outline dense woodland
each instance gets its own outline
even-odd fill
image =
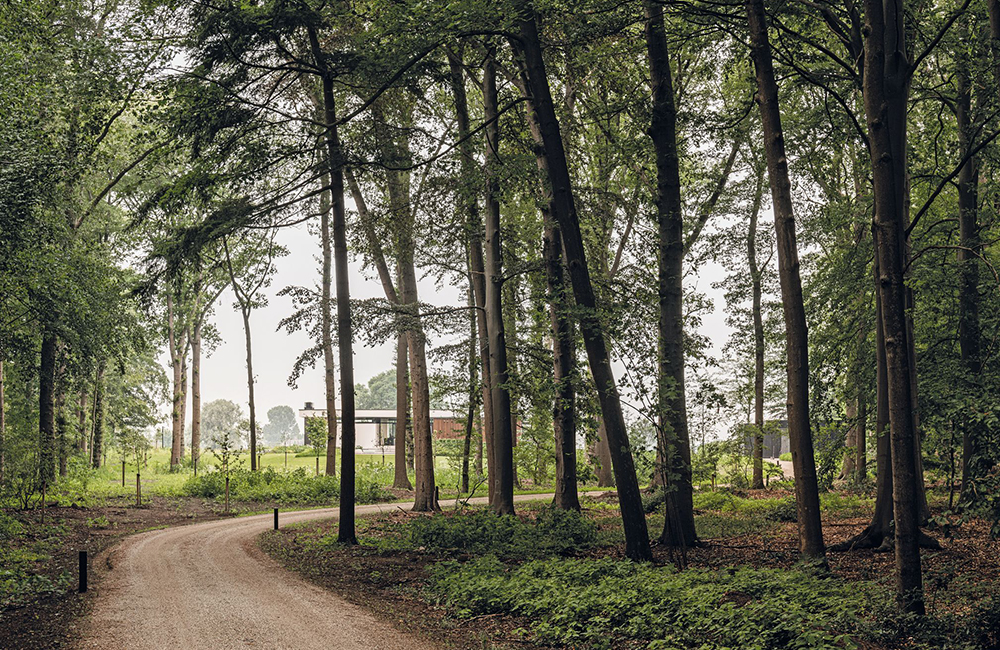
[[[7,0],[0,8],[0,483],[5,507],[16,511],[100,469],[111,446],[138,469],[163,400],[171,403],[169,471],[210,476],[238,461],[250,472],[264,472],[259,447],[287,443],[254,407],[254,355],[251,315],[267,303],[276,267],[295,262],[277,240],[281,229],[308,223],[323,251],[314,286],[284,288],[285,330],[307,332],[312,346],[287,361],[293,385],[309,367],[323,368],[328,419],[315,444],[316,468],[341,506],[336,541],[358,543],[355,503],[378,500],[389,487],[411,496],[416,513],[442,509],[441,489],[487,497],[494,515],[515,515],[515,492],[551,485],[556,510],[579,511],[586,485],[614,486],[618,552],[639,565],[625,572],[649,584],[657,565],[674,565],[681,590],[690,553],[711,554],[695,523],[710,489],[774,490],[764,439],[786,426],[794,480],[789,483],[803,581],[830,571],[830,554],[882,549],[903,636],[928,609],[923,561],[962,526],[977,526],[983,540],[1000,535],[1000,490],[998,213],[1000,202],[1000,4],[995,0],[555,1],[267,0],[235,2]],[[227,414],[248,450],[225,438],[207,458],[200,378],[201,359],[222,342],[212,320],[225,290],[243,318],[246,356],[247,413]],[[356,398],[396,409],[401,434],[384,481],[361,477],[354,450]],[[832,488],[874,499],[866,527],[831,545],[821,503]],[[466,436],[453,450],[458,486],[442,481],[429,415],[433,401],[465,414]],[[716,267],[732,337],[718,355],[702,323],[714,308],[697,277]],[[397,349],[395,370],[353,390],[356,349],[389,343]],[[384,289],[382,299],[352,300],[348,265],[361,265]],[[457,305],[418,292],[418,279],[430,277],[465,296]],[[970,647],[996,647],[997,599],[988,620]],[[718,475],[719,458],[745,462],[745,470]]]

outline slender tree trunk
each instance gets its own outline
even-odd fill
[[[806,557],[821,559],[825,557],[809,411],[807,327],[803,303],[791,191],[780,116],[780,109],[765,16],[763,0],[746,0],[752,56],[755,66],[766,156],[775,220],[780,284],[785,318],[787,365],[787,418],[795,481],[800,551]]]
[[[334,356],[332,303],[331,294],[331,269],[333,252],[331,243],[330,222],[331,203],[329,192],[325,188],[320,197],[320,203],[322,254],[322,294],[321,301],[322,323],[322,340],[324,363],[325,396],[327,423],[326,474],[336,476],[337,422],[335,361]],[[330,175],[325,173],[322,177],[324,188],[331,187]]]
[[[603,417],[598,413],[598,423],[597,438],[594,444],[594,449],[596,457],[598,461],[597,476],[598,480],[598,487],[613,487],[615,483],[610,450],[607,438],[607,433]]]
[[[60,477],[66,477],[68,473],[68,459],[70,448],[68,433],[68,423],[65,408],[65,363],[61,363],[57,376],[55,394],[55,429],[58,446],[58,472]]]
[[[468,361],[469,386],[467,419],[464,440],[462,462],[461,493],[469,493],[469,472],[472,436],[474,428],[474,422],[477,409],[477,374],[476,319],[474,307],[475,303],[470,280],[470,286],[468,290],[468,298],[470,325],[470,331]]]
[[[981,366],[981,336],[978,311],[979,293],[978,253],[981,246],[978,221],[978,165],[976,156],[970,156],[958,174],[958,187],[960,248],[957,253],[959,269],[959,339],[961,360],[965,370],[967,391],[978,395]],[[971,104],[972,95],[968,55],[960,52],[957,56],[958,99],[956,103],[959,156],[966,157],[975,145],[974,126]],[[967,418],[962,426],[963,444],[962,469],[962,502],[971,501],[974,497],[972,486],[976,473],[971,463],[978,453],[977,444],[981,432],[976,423]]]
[[[626,542],[626,556],[636,560],[648,560],[652,557],[644,511],[620,402],[602,326],[597,311],[596,299],[587,264],[580,227],[574,202],[568,167],[541,53],[534,8],[529,0],[518,0],[515,6],[520,14],[519,23],[520,41],[516,44],[521,48],[532,110],[538,124],[548,168],[553,202],[553,215],[560,228],[574,294],[581,313],[580,324],[606,427],[618,491]]]
[[[858,415],[856,435],[855,460],[855,469],[854,480],[857,485],[863,485],[867,476],[867,424],[868,414],[867,397],[863,391],[859,390],[858,401]]]
[[[172,420],[172,430],[170,464],[172,470],[179,466],[182,453],[184,419],[183,414],[185,399],[185,384],[182,377],[182,361],[184,345],[179,333],[176,310],[174,305],[172,291],[168,291],[166,299],[168,316],[168,344],[173,376],[171,422]],[[93,457],[99,460],[99,454]]]
[[[250,466],[252,472],[257,470],[257,462],[256,447],[257,449],[255,398],[255,380],[253,372],[252,343],[252,337],[250,323],[250,308],[248,303],[245,307],[241,299],[241,313],[244,327],[248,393],[249,411],[249,436],[251,461]],[[234,286],[236,280],[233,278]]]
[[[355,506],[356,456],[354,452],[356,436],[353,351],[353,333],[348,268],[347,229],[344,195],[343,153],[339,136],[332,75],[320,46],[315,28],[310,27],[308,32],[314,60],[321,73],[325,133],[333,224],[334,267],[337,303],[337,331],[340,368],[342,429],[341,486],[338,542],[346,544],[357,544],[355,521]]]
[[[499,161],[499,131],[495,64],[491,52],[486,61],[483,77],[484,117],[487,122],[486,133],[486,166],[487,172],[485,252],[486,287],[486,310],[490,355],[490,374],[493,379],[492,392],[496,481],[492,506],[498,514],[514,514],[513,432],[510,393],[507,386],[508,379],[507,354],[502,305],[502,282],[499,185],[496,169]]]
[[[757,175],[757,183],[751,213],[747,241],[748,260],[750,269],[752,290],[752,314],[754,333],[754,407],[753,456],[753,475],[751,488],[756,489],[764,489],[763,471],[764,413],[765,345],[762,312],[762,290],[763,270],[759,266],[757,259],[757,225],[763,197],[763,170]]]
[[[89,438],[87,424],[87,413],[89,400],[89,396],[86,387],[81,387],[79,394],[79,398],[77,410],[77,439],[76,450],[86,456],[89,452],[88,440]]]
[[[645,32],[652,90],[652,112],[649,134],[653,142],[656,155],[657,175],[656,208],[658,228],[659,267],[658,275],[659,323],[658,351],[659,357],[657,402],[660,454],[664,466],[660,468],[661,481],[667,489],[667,508],[661,542],[678,546],[689,546],[697,540],[694,524],[691,477],[691,454],[686,412],[683,337],[683,259],[685,250],[679,163],[676,140],[676,115],[668,48],[664,29],[662,7],[651,0],[643,2],[646,21]]]
[[[54,483],[56,469],[55,462],[55,384],[57,340],[55,335],[47,326],[43,331],[41,347],[41,357],[39,369],[40,382],[39,387],[39,479],[50,485]]]
[[[553,407],[556,459],[556,478],[554,504],[557,508],[580,510],[577,480],[577,470],[575,388],[575,339],[571,315],[570,288],[566,286],[562,250],[561,236],[549,213],[547,209],[543,212],[544,232],[543,248],[546,270],[554,369],[555,395]]]
[[[93,423],[92,466],[96,469],[101,467],[102,463],[104,448],[105,393],[105,362],[103,358],[99,363],[95,385]]]
[[[906,319],[906,290],[904,282],[905,252],[904,229],[907,222],[906,113],[911,68],[905,51],[903,7],[876,0],[865,0],[866,33],[865,50],[864,104],[868,124],[874,186],[876,250],[879,267],[879,294],[885,351],[892,465],[897,601],[904,611],[923,614],[924,608],[919,540],[919,501],[912,391],[912,371]]]
[[[468,214],[469,263],[472,287],[474,295],[481,370],[481,387],[483,410],[483,434],[480,440],[480,447],[485,442],[489,474],[488,481],[488,496],[491,504],[493,500],[496,472],[494,460],[492,390],[490,374],[490,352],[486,313],[486,281],[483,242],[483,225],[480,217],[478,203],[479,191],[471,189],[476,186],[477,175],[474,142],[469,136],[470,132],[467,96],[460,52],[458,56],[449,56],[452,90],[454,98],[460,143],[459,150],[461,155],[460,168],[463,181],[462,189]],[[478,472],[482,475],[482,453],[478,458]]]
[[[858,406],[857,397],[849,400],[846,407],[846,420],[849,424],[849,428],[846,435],[845,446],[846,447],[839,476],[840,479],[849,479],[855,474],[856,468],[856,453],[858,418]]]
[[[397,489],[412,490],[413,488],[408,476],[407,467],[406,442],[406,434],[409,418],[409,376],[407,358],[408,353],[407,338],[404,332],[397,336],[396,371],[396,421],[394,463],[394,478],[393,487]]]
[[[193,326],[191,338],[191,407],[192,411],[191,430],[191,455],[192,465],[196,466],[200,458],[201,436],[201,383],[200,378],[201,362],[202,320],[198,319]]]

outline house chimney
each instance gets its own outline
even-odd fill
[[[304,410],[314,410],[313,402],[307,402],[309,401],[305,402]]]

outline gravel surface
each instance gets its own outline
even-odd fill
[[[232,648],[353,650],[433,650],[434,645],[394,629],[389,623],[284,569],[258,549],[255,537],[273,527],[273,515],[269,514],[182,526],[133,535],[94,562],[94,569],[102,574],[93,611],[84,627],[78,648],[122,649],[217,650]],[[338,516],[337,507],[280,514],[280,525]],[[357,506],[358,515],[409,508],[411,504],[397,503]],[[550,499],[552,495],[523,495],[516,500]]]

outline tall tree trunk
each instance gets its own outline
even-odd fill
[[[469,493],[469,475],[472,433],[473,435],[475,417],[477,410],[477,362],[475,302],[471,286],[468,289],[468,297],[470,325],[469,349],[467,366],[469,378],[468,407],[463,448],[461,480],[461,493]]]
[[[956,103],[957,125],[959,141],[959,156],[968,159],[958,173],[959,228],[960,238],[957,256],[959,268],[959,325],[958,329],[961,359],[966,375],[966,391],[976,396],[980,385],[981,361],[981,337],[978,312],[979,294],[978,254],[981,247],[978,220],[978,169],[977,158],[969,154],[975,145],[974,124],[971,105],[972,95],[968,55],[961,51],[957,56],[958,99]],[[962,468],[962,502],[967,502],[974,498],[972,486],[976,474],[972,460],[978,455],[977,442],[982,430],[968,417],[962,424],[963,445]]]
[[[257,471],[256,438],[255,384],[253,369],[252,346],[252,337],[250,323],[250,306],[241,299],[240,304],[245,340],[245,345],[249,410],[249,437],[251,461],[250,465],[251,471]],[[231,278],[234,285],[235,285],[235,278]]]
[[[503,283],[501,257],[499,183],[496,169],[499,163],[499,132],[495,62],[491,51],[486,60],[483,77],[484,115],[486,122],[486,168],[487,179],[485,231],[486,310],[490,355],[490,375],[493,380],[492,395],[496,479],[492,509],[501,514],[514,514],[513,496],[514,484],[513,451],[513,432],[510,395],[508,388],[507,354],[501,295]]]
[[[192,411],[191,428],[191,457],[192,465],[196,467],[200,458],[201,440],[201,379],[200,375],[201,367],[201,346],[203,321],[199,318],[193,325],[191,339],[191,407]]]
[[[94,396],[93,431],[93,442],[91,446],[92,458],[92,466],[96,469],[101,468],[104,448],[105,397],[105,370],[106,362],[102,359],[99,363],[96,378]]]
[[[577,479],[576,419],[575,362],[575,340],[571,314],[570,289],[566,286],[563,260],[561,236],[549,213],[546,209],[543,213],[544,231],[543,251],[545,260],[553,354],[555,393],[553,408],[556,460],[556,477],[554,505],[559,508],[570,510],[580,510]]]
[[[607,432],[603,417],[598,413],[598,423],[597,438],[594,444],[594,450],[598,463],[597,473],[598,487],[611,487],[615,485],[610,449],[607,438]]]
[[[407,470],[406,435],[409,419],[409,376],[407,358],[408,350],[406,333],[402,333],[397,336],[396,369],[396,420],[394,462],[394,476],[393,487],[397,489],[412,490],[413,487],[409,479]]]
[[[179,466],[182,453],[184,420],[183,415],[185,399],[185,384],[182,377],[182,364],[184,345],[179,329],[179,324],[173,299],[172,290],[168,290],[166,298],[168,322],[168,344],[172,370],[172,407],[171,416],[172,430],[170,464],[171,469],[175,469]],[[95,462],[99,461],[99,454],[94,456]]]
[[[320,203],[322,254],[322,294],[321,298],[322,328],[322,341],[324,364],[325,399],[327,418],[326,475],[336,476],[337,422],[335,362],[334,356],[331,281],[332,249],[330,227],[331,204],[329,191],[325,189],[320,196]],[[321,176],[324,188],[330,187],[330,173]]]
[[[66,413],[65,377],[66,369],[64,360],[59,366],[55,386],[55,428],[58,451],[58,472],[60,477],[66,477],[68,473],[68,459],[70,448],[68,433],[68,423]]]
[[[57,340],[55,334],[47,327],[43,330],[39,371],[39,479],[44,483],[52,485],[54,481],[56,469],[55,462],[55,384]]]
[[[751,488],[756,489],[764,489],[763,470],[764,414],[765,345],[762,312],[762,290],[763,270],[759,265],[757,259],[757,227],[763,196],[763,170],[758,173],[747,238],[747,249],[752,289],[752,314],[754,333],[754,404],[753,459],[753,474]]]
[[[89,397],[86,387],[81,387],[79,397],[77,416],[78,420],[77,429],[77,451],[87,456],[89,449],[88,441],[89,437],[87,425],[87,412],[89,401]]]
[[[854,480],[857,485],[861,485],[865,482],[867,475],[867,427],[868,411],[867,396],[863,391],[859,390],[858,398],[858,416],[856,436],[855,459],[855,469]]]
[[[481,388],[483,409],[481,445],[485,442],[489,474],[488,481],[488,498],[492,504],[494,493],[494,481],[496,474],[494,457],[492,391],[492,384],[490,376],[490,353],[486,311],[486,281],[483,242],[483,225],[480,217],[478,203],[479,191],[471,189],[477,186],[477,176],[474,141],[470,138],[470,123],[461,52],[456,56],[449,56],[450,77],[455,106],[458,129],[461,175],[463,179],[462,190],[468,214],[469,263],[472,287],[474,296],[481,371]],[[478,459],[480,475],[482,472],[482,454]]]
[[[697,540],[694,524],[690,443],[686,413],[683,338],[683,259],[685,251],[679,161],[676,139],[676,114],[668,49],[664,28],[662,7],[651,0],[644,0],[645,32],[652,90],[652,108],[649,134],[654,144],[657,168],[656,215],[658,226],[658,288],[659,316],[657,401],[659,445],[663,465],[660,469],[661,480],[666,489],[666,514],[660,542],[678,546],[689,546]]]
[[[747,0],[746,6],[750,31],[751,52],[755,67],[766,157],[775,220],[780,284],[785,321],[787,365],[787,419],[795,480],[800,552],[807,557],[822,559],[825,555],[820,516],[816,471],[809,416],[808,357],[807,329],[802,294],[791,191],[780,116],[780,109],[765,16],[763,0]]]
[[[337,111],[333,91],[333,76],[328,67],[325,56],[320,47],[315,28],[309,27],[309,40],[314,60],[320,71],[323,83],[323,113],[327,150],[327,166],[330,182],[330,199],[333,216],[333,239],[334,271],[337,290],[337,345],[340,352],[340,412],[342,417],[340,467],[340,525],[337,532],[337,541],[343,544],[358,544],[358,539],[355,530],[355,463],[354,444],[356,437],[354,410],[354,331],[351,321],[351,290],[348,275],[347,242],[347,211],[344,205],[344,156],[337,127]]]
[[[895,528],[896,587],[898,604],[906,611],[922,615],[924,608],[919,540],[919,501],[912,391],[913,381],[906,320],[905,253],[904,229],[908,221],[906,141],[907,101],[911,69],[906,53],[903,7],[877,0],[865,0],[866,33],[865,48],[864,104],[868,124],[874,188],[876,251],[879,267],[879,295],[885,352],[893,484],[893,513]]]
[[[310,26],[308,33],[314,60],[321,74],[325,132],[332,213],[334,264],[337,304],[337,330],[340,368],[342,429],[341,486],[338,542],[346,544],[357,544],[355,525],[355,506],[356,456],[354,452],[356,436],[353,353],[353,333],[349,285],[346,212],[344,198],[343,153],[339,137],[332,73],[328,68],[325,56],[320,47],[316,30]]]
[[[560,228],[574,294],[581,313],[580,324],[605,423],[618,491],[626,542],[626,556],[636,560],[651,560],[648,531],[620,402],[588,267],[566,159],[540,47],[534,7],[529,0],[517,0],[515,7],[519,13],[519,46],[522,50],[531,105],[540,131],[553,199],[553,215]]]
[[[858,402],[856,397],[849,399],[846,408],[846,421],[850,425],[846,435],[845,446],[846,447],[839,476],[840,479],[849,479],[855,475],[856,469],[856,454],[857,438],[858,416]]]

